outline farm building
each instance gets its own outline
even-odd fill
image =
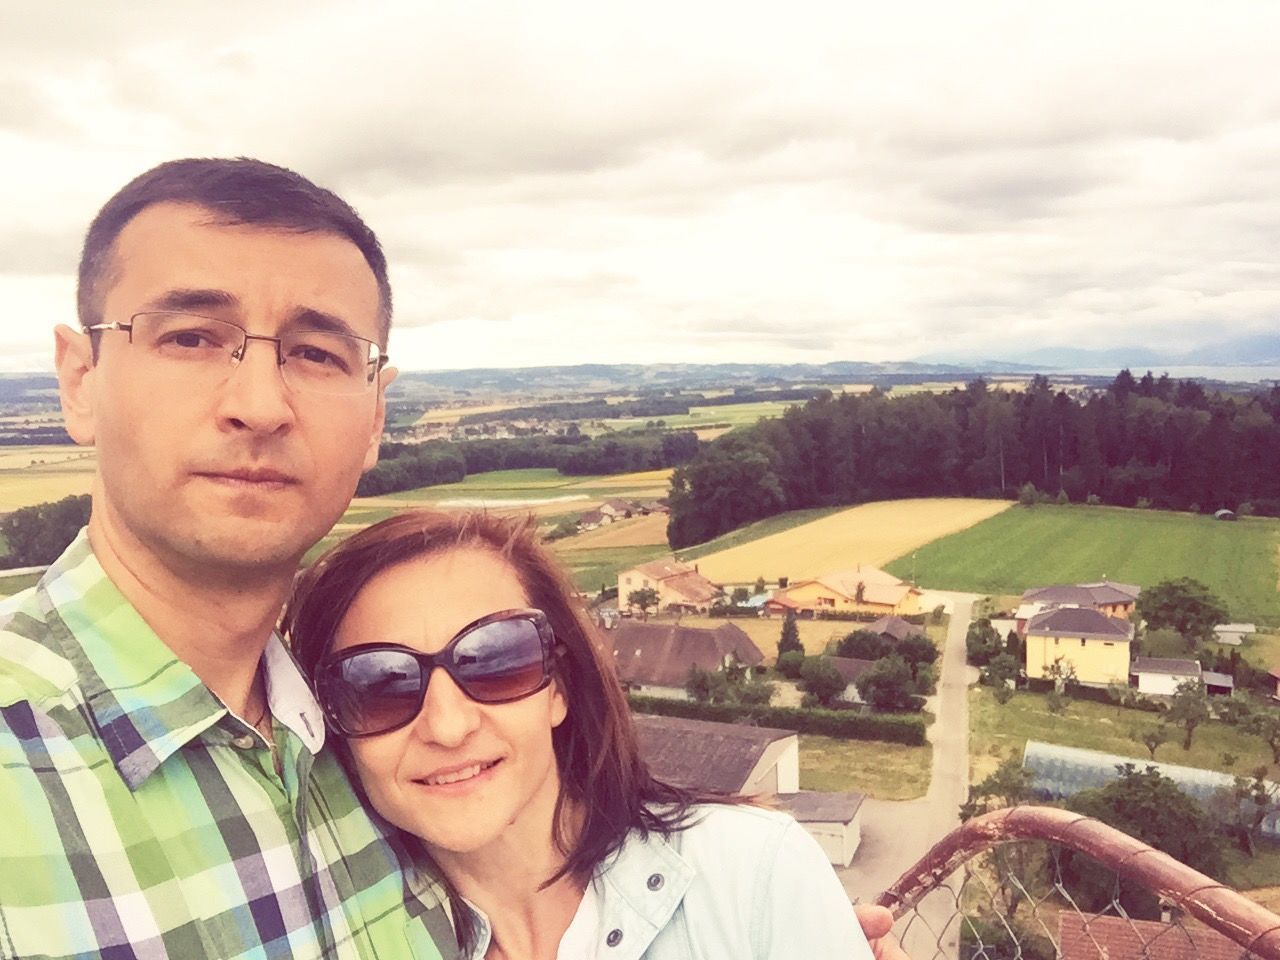
[[[620,681],[636,692],[673,699],[689,699],[685,687],[692,667],[713,672],[734,661],[752,668],[764,662],[764,655],[740,627],[727,622],[713,629],[688,627],[670,623],[644,623],[631,620],[620,620],[615,628],[604,632],[603,637],[610,646]]]
[[[812,615],[823,612],[875,614],[881,616],[920,614],[920,590],[875,567],[860,565],[853,568],[797,582],[775,592],[765,609],[771,613],[791,609],[799,613]]]
[[[1211,928],[1107,915],[1085,915],[1072,910],[1063,910],[1058,913],[1058,945],[1060,960],[1148,960],[1157,956],[1163,960],[1240,960],[1243,952],[1241,946]]]
[[[1114,683],[1128,684],[1132,627],[1128,622],[1111,617],[1094,609],[1075,607],[1048,608],[1028,622],[1026,641],[1026,672],[1029,679],[1052,677],[1055,663],[1060,663],[1062,670],[1071,670],[1081,684],[1103,686]]]
[[[1257,626],[1252,623],[1228,623],[1214,626],[1215,642],[1228,645],[1241,645],[1247,636],[1251,636],[1257,632]]]
[[[886,616],[859,628],[879,635],[883,638],[890,641],[900,641],[910,636],[924,633],[923,627],[912,623],[898,616]]]
[[[1024,750],[1023,767],[1034,775],[1031,790],[1044,799],[1059,800],[1083,790],[1099,788],[1119,778],[1118,766],[1129,764],[1141,771],[1152,766],[1162,775],[1175,781],[1181,790],[1207,806],[1219,790],[1232,790],[1235,778],[1229,774],[1155,761],[1143,760],[1096,751],[1028,740]],[[1264,819],[1261,830],[1263,836],[1272,840],[1280,840],[1280,813],[1272,812]],[[1280,791],[1280,785],[1268,782],[1270,790]]]
[[[1197,660],[1184,659],[1136,657],[1130,666],[1130,674],[1135,680],[1138,691],[1145,694],[1173,696],[1179,684],[1188,681],[1201,681],[1203,672],[1201,664]]]
[[[635,719],[641,754],[655,776],[674,785],[717,793],[742,793],[771,798],[793,815],[816,840],[834,865],[847,866],[860,843],[862,795],[854,793],[819,793],[799,790],[798,735],[793,731],[679,718],[637,715]]]
[[[1112,617],[1126,618],[1132,613],[1141,590],[1139,586],[1103,580],[1099,582],[1067,585],[1057,585],[1029,589],[1022,594],[1023,604],[1040,604],[1042,608],[1059,607],[1077,607],[1093,609]]]
[[[788,730],[662,716],[636,715],[635,722],[642,756],[656,777],[677,786],[725,794],[742,793],[770,796],[798,792],[799,774],[798,734]]]
[[[613,520],[628,518],[632,516],[636,509],[632,504],[627,501],[619,499],[610,499],[601,505],[597,510],[603,515],[608,517]]]
[[[861,794],[849,792],[834,792],[801,791],[779,794],[776,798],[781,807],[793,816],[819,843],[832,865],[849,866],[860,844],[861,838],[861,809],[863,798]]]
[[[854,703],[863,704],[862,698],[856,686],[857,679],[873,666],[876,661],[854,658],[831,656],[822,656],[823,660],[831,665],[839,672],[846,682],[845,690],[841,695],[841,699]]]
[[[621,572],[618,576],[618,596],[620,606],[627,605],[627,598],[634,591],[649,588],[658,592],[658,609],[691,612],[706,612],[723,594],[721,588],[700,574],[696,567],[670,558],[653,561]]]

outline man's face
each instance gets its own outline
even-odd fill
[[[293,391],[284,383],[272,343],[249,340],[242,362],[229,369],[225,381],[211,385],[155,376],[144,351],[123,332],[102,332],[98,359],[85,378],[81,438],[96,445],[101,483],[93,507],[109,527],[172,565],[195,565],[212,575],[292,563],[331,528],[348,504],[360,474],[376,460],[387,377],[364,393],[350,397]],[[292,232],[269,227],[219,224],[204,207],[167,203],[148,207],[128,223],[117,239],[103,304],[102,322],[128,322],[135,313],[183,304],[187,312],[234,322],[252,334],[274,336],[311,325],[317,315],[342,324],[354,335],[379,342],[379,296],[375,277],[357,247],[337,234]]]

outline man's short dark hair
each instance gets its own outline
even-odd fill
[[[190,203],[209,209],[218,222],[233,225],[259,225],[303,232],[330,232],[348,239],[360,250],[374,274],[379,291],[381,340],[384,347],[390,324],[392,301],[385,256],[377,237],[347,202],[292,170],[258,160],[243,158],[190,158],[166,162],[138,176],[109,199],[91,223],[85,239],[79,266],[77,301],[78,315],[82,327],[102,322],[102,305],[111,272],[115,240],[127,224],[145,208],[163,202]]]

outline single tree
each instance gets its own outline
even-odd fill
[[[1168,730],[1159,724],[1142,730],[1135,730],[1131,735],[1134,740],[1141,743],[1148,749],[1151,759],[1154,761],[1158,748],[1168,740]]]
[[[731,596],[731,600],[734,605],[741,605],[747,602],[750,598],[750,592],[746,587],[740,586],[733,589]]]
[[[808,693],[813,695],[822,706],[829,707],[844,693],[847,685],[844,678],[835,667],[822,657],[809,657],[803,663],[801,669],[801,687]]]
[[[913,677],[918,677],[920,667],[935,663],[938,657],[938,650],[931,640],[920,634],[910,634],[897,643],[892,652],[903,658],[911,669]]]
[[[992,659],[980,673],[980,682],[985,685],[996,687],[1008,687],[1008,681],[1017,679],[1020,673],[1021,665],[1010,655],[1006,653],[999,655]]]
[[[1149,628],[1169,628],[1177,631],[1184,639],[1190,649],[1194,649],[1197,644],[1212,639],[1214,626],[1228,619],[1227,608],[1202,582],[1189,578],[1179,578],[1160,582],[1143,590],[1136,603],[1136,611],[1146,622]]]
[[[1280,713],[1271,709],[1254,714],[1245,724],[1246,731],[1257,736],[1267,744],[1271,751],[1274,763],[1280,764]]]
[[[995,809],[1014,806],[1032,800],[1033,772],[1025,768],[1015,755],[1002,761],[995,771],[979,783],[969,787],[967,800],[960,808],[960,818],[962,822]]]
[[[779,659],[792,651],[803,655],[804,649],[800,640],[794,611],[787,610],[784,617],[778,644]]]
[[[764,593],[766,589],[766,582],[763,576],[758,576],[758,577],[754,585],[754,594],[759,595]]]
[[[1250,857],[1256,856],[1256,843],[1264,821],[1280,811],[1280,798],[1277,787],[1267,780],[1267,767],[1263,765],[1253,769],[1251,777],[1234,776],[1232,787],[1219,789],[1208,805],[1225,833],[1234,839],[1241,850]]]
[[[854,682],[863,701],[875,709],[888,711],[909,709],[914,703],[914,684],[912,675],[907,662],[897,655],[890,655],[877,661]]]
[[[973,621],[969,626],[966,637],[966,650],[968,663],[975,666],[985,666],[993,658],[1003,652],[1004,644],[998,633],[991,625],[989,618],[984,617]]]
[[[801,670],[805,657],[803,651],[797,650],[790,650],[778,656],[776,667],[777,671],[783,676],[793,680],[799,679]]]
[[[859,629],[848,634],[839,641],[836,648],[836,655],[841,657],[868,660],[877,660],[887,655],[892,649],[892,644],[879,634],[865,629]]]
[[[639,608],[642,615],[646,619],[649,608],[657,608],[660,599],[657,589],[650,587],[645,587],[630,592],[627,596],[627,606]]]
[[[1178,684],[1163,719],[1167,722],[1181,726],[1184,732],[1182,747],[1185,751],[1191,748],[1194,731],[1200,724],[1209,719],[1210,713],[1208,699],[1203,682],[1199,680],[1187,680]]]

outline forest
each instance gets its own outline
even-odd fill
[[[878,391],[857,395],[823,394],[803,406],[707,444],[672,476],[668,537],[672,548],[684,548],[772,514],[803,508],[922,496],[1014,497],[1026,484],[1061,500],[1208,512],[1224,506],[1245,513],[1280,515],[1280,387],[1245,394],[1207,391],[1200,383],[1146,375],[1139,379],[1124,369],[1106,389],[1075,397],[1053,389],[1046,377],[1036,376],[1024,392],[993,389],[981,378],[953,391],[895,397]]]

